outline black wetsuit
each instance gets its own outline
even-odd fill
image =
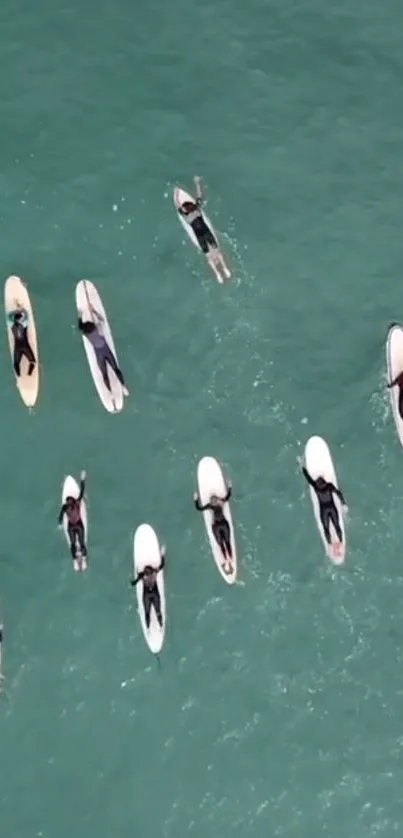
[[[80,552],[82,557],[87,557],[87,551],[85,541],[85,534],[84,525],[81,516],[81,501],[84,495],[85,489],[85,480],[80,480],[80,491],[77,499],[72,498],[63,503],[59,515],[59,524],[62,524],[64,516],[66,514],[68,524],[67,528],[70,541],[71,554],[74,561],[77,557],[77,552],[76,543],[78,539]]]
[[[11,329],[14,340],[13,365],[16,376],[19,377],[22,358],[25,356],[29,364],[28,371],[28,376],[31,376],[34,370],[36,363],[36,359],[28,339],[28,326],[24,324],[24,319],[14,319]]]
[[[217,248],[218,246],[217,242],[212,232],[206,223],[201,212],[202,201],[199,197],[195,202],[185,202],[179,210],[181,214],[191,226],[203,253],[207,254],[211,247]]]
[[[154,607],[159,625],[162,627],[163,621],[161,610],[161,604],[160,595],[157,582],[157,573],[164,568],[165,561],[165,557],[161,557],[161,562],[158,568],[147,566],[143,571],[139,572],[136,578],[130,582],[133,587],[141,580],[143,581],[143,602],[145,617],[145,622],[148,630],[150,625],[151,615],[151,608]]]
[[[400,416],[403,420],[403,373],[401,373],[391,382],[386,386],[390,389],[397,385],[399,389],[398,398],[398,408]]]
[[[108,373],[108,365],[113,370],[123,388],[125,384],[123,375],[118,365],[117,361],[106,340],[100,332],[96,324],[91,321],[83,321],[80,317],[78,323],[78,327],[81,332],[89,341],[92,345],[96,356],[97,362],[102,374],[105,385],[110,392],[111,388]]]
[[[326,539],[329,545],[331,544],[330,523],[334,526],[339,541],[343,541],[343,536],[340,524],[338,512],[334,502],[334,495],[335,493],[343,505],[345,505],[345,500],[341,491],[330,482],[326,482],[318,488],[317,481],[312,479],[305,467],[303,467],[302,471],[307,481],[316,493],[319,502],[320,516]]]
[[[227,502],[231,496],[232,490],[229,486],[225,497],[221,499],[222,503],[213,504],[209,503],[202,506],[198,497],[195,501],[195,506],[198,511],[203,511],[210,510],[213,514],[212,530],[215,538],[223,554],[224,558],[232,558],[232,551],[230,527],[228,522],[224,515],[222,504]]]

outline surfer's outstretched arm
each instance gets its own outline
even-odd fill
[[[193,499],[194,499],[195,508],[199,511],[205,511],[211,508],[210,502],[205,505],[201,505],[200,499],[197,493],[194,493]]]
[[[79,495],[77,500],[80,502],[83,499],[85,491],[86,471],[85,473],[84,469],[81,473],[80,478],[80,490]]]
[[[204,202],[204,195],[202,186],[201,179],[199,176],[195,176],[194,181],[196,189],[196,200],[198,205],[201,206]]]
[[[161,552],[161,559],[160,564],[157,570],[157,573],[163,569],[165,565],[165,556],[166,556],[165,552],[165,548],[162,548]],[[162,551],[163,549],[164,551],[163,553]]]
[[[222,498],[222,502],[225,503],[229,500],[232,494],[232,485],[230,481],[228,481],[227,486],[227,490],[226,494],[224,498]]]
[[[394,387],[398,382],[398,380],[400,376],[397,376],[394,380],[389,383],[387,383],[387,388],[390,389]]]
[[[144,574],[141,570],[135,578],[130,581],[130,583],[132,587],[136,586],[138,582],[142,579],[143,579]]]
[[[337,495],[343,506],[346,506],[346,502],[344,496],[342,492],[339,488],[335,486],[334,486],[331,482],[330,487],[333,493]]]
[[[61,526],[63,521],[64,516],[66,512],[66,505],[64,502],[60,510],[58,518],[58,522],[59,526]]]
[[[305,466],[302,466],[302,472],[305,478],[311,487],[315,489],[316,488],[316,484],[315,482],[309,474]]]

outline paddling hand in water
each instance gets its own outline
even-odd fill
[[[28,376],[31,376],[36,366],[36,359],[29,342],[28,335],[29,316],[27,311],[16,302],[16,308],[7,314],[7,320],[11,330],[14,340],[13,365],[16,376],[20,378],[21,368],[22,357],[26,357],[29,364],[28,371]]]
[[[125,396],[129,395],[123,376],[116,359],[99,327],[103,323],[103,319],[95,310],[91,310],[98,322],[98,324],[90,320],[84,320],[81,312],[79,313],[78,326],[80,331],[92,345],[95,353],[96,359],[106,387],[111,392],[111,387],[108,374],[108,366],[113,370],[121,385]]]
[[[151,613],[151,609],[154,608],[159,625],[162,627],[163,621],[161,610],[161,603],[157,580],[157,574],[164,568],[166,555],[166,549],[162,545],[160,554],[162,559],[158,568],[147,565],[143,570],[139,572],[135,578],[131,580],[131,586],[136,586],[141,579],[143,582],[143,602],[146,627],[150,628]]]
[[[336,495],[342,503],[345,515],[348,511],[343,493],[331,482],[327,481],[321,476],[314,480],[310,475],[305,467],[300,462],[302,469],[302,473],[309,484],[315,491],[319,504],[320,516],[326,540],[330,546],[332,544],[330,532],[330,523],[332,523],[336,532],[338,540],[342,543],[343,539],[342,529],[340,525],[339,516],[334,500],[334,495]]]
[[[227,492],[224,498],[220,498],[215,495],[211,496],[208,503],[204,505],[201,504],[199,496],[197,492],[193,496],[195,507],[198,511],[203,511],[210,510],[213,516],[212,531],[217,542],[221,550],[225,560],[232,559],[233,554],[232,550],[230,528],[229,523],[225,517],[223,510],[223,505],[230,499],[232,492],[232,484],[228,480],[227,487]]]
[[[403,372],[397,376],[394,380],[387,384],[387,389],[391,389],[396,386],[398,386],[398,408],[400,416],[403,420]]]
[[[62,526],[64,517],[67,516],[67,530],[70,542],[71,555],[74,561],[78,558],[78,551],[82,558],[87,557],[87,551],[85,543],[85,533],[84,526],[81,515],[81,502],[84,496],[85,488],[86,472],[82,471],[80,477],[80,489],[78,498],[68,496],[61,507],[58,520],[59,526]],[[78,543],[78,550],[77,549],[77,541]]]
[[[196,188],[196,201],[185,201],[178,210],[192,228],[198,242],[203,253],[207,255],[212,250],[218,250],[218,244],[212,232],[205,221],[202,212],[202,207],[204,202],[200,176],[194,178]]]

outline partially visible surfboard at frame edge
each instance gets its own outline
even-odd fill
[[[386,354],[387,376],[388,384],[392,383],[399,375],[403,373],[403,327],[396,323],[392,323],[389,328],[386,343]],[[403,447],[403,419],[400,414],[399,405],[399,385],[397,384],[389,389],[389,394],[392,411],[396,429],[401,444]]]

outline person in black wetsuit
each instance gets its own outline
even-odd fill
[[[78,498],[68,496],[61,507],[58,520],[59,526],[62,526],[64,516],[66,515],[67,519],[67,529],[70,542],[71,555],[74,561],[77,559],[77,541],[81,557],[87,558],[87,550],[85,542],[85,533],[84,526],[81,515],[81,500],[84,498],[86,474],[83,470],[80,476],[80,490]]]
[[[215,495],[211,496],[209,501],[206,505],[202,506],[197,491],[194,495],[195,508],[199,511],[211,510],[213,516],[212,531],[217,542],[221,550],[225,560],[232,559],[233,552],[231,542],[231,536],[229,523],[225,517],[223,511],[223,505],[230,499],[232,492],[232,484],[228,480],[227,488],[227,492],[224,498],[219,498]]]
[[[7,317],[8,323],[11,329],[14,341],[13,364],[16,376],[20,378],[20,370],[22,358],[25,356],[29,364],[28,371],[28,376],[32,375],[36,365],[36,359],[33,351],[30,345],[28,337],[28,312],[23,308],[17,304],[16,309],[10,312]]]
[[[334,502],[334,493],[339,498],[344,508],[347,513],[347,506],[342,492],[332,483],[327,481],[321,476],[314,480],[309,474],[306,468],[302,464],[302,473],[309,484],[314,490],[318,499],[320,511],[320,517],[325,535],[326,540],[331,546],[330,523],[334,526],[339,541],[343,542],[343,536],[340,524],[338,511]]]
[[[116,359],[105,338],[101,332],[97,324],[90,320],[84,320],[80,311],[78,322],[78,327],[81,333],[86,337],[93,347],[98,365],[102,374],[103,380],[108,390],[111,391],[111,388],[108,373],[108,366],[113,370],[121,385],[125,396],[129,395],[122,372],[119,367]],[[92,313],[101,325],[103,319],[94,309]]]
[[[403,421],[403,372],[397,376],[394,380],[387,384],[387,389],[391,389],[396,386],[398,386],[398,408],[400,416]]]
[[[195,177],[194,180],[197,194],[195,202],[188,201],[184,202],[178,210],[192,228],[202,251],[207,255],[211,249],[218,250],[218,244],[212,232],[204,220],[201,210],[203,203],[203,196],[200,177]]]
[[[157,569],[148,565],[141,571],[137,575],[131,582],[132,587],[136,586],[141,579],[143,582],[143,602],[146,627],[150,628],[151,612],[151,608],[154,608],[159,625],[162,627],[163,623],[163,619],[161,611],[161,603],[157,580],[157,573],[162,570],[165,564],[166,550],[162,545],[160,554],[162,559]]]

